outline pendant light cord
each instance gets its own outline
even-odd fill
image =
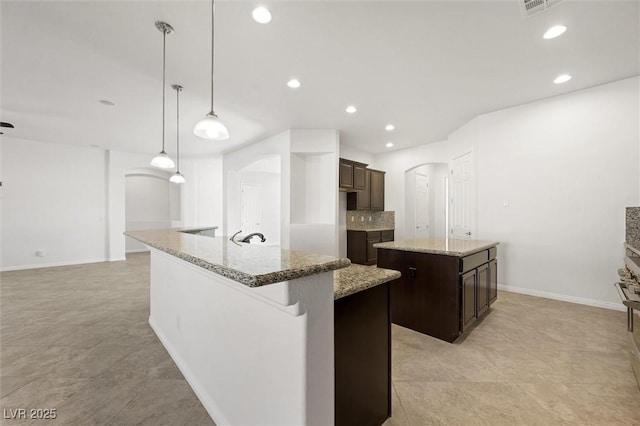
[[[162,95],[162,152],[165,152],[165,93],[166,59],[166,38],[167,30],[163,28],[163,75],[162,82],[163,86]]]
[[[175,98],[177,99],[176,114],[177,120],[176,125],[177,133],[176,137],[177,159],[177,173],[181,172],[180,171],[179,166],[180,157],[179,138],[179,94],[181,89],[178,87],[176,90],[177,97]]]
[[[212,52],[211,57],[211,101],[210,110],[213,114],[214,94],[214,0],[212,0],[211,5],[211,48]]]

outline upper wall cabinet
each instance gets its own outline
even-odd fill
[[[371,210],[377,210],[384,211],[384,192],[385,172],[376,170],[370,170],[370,198],[369,196]]]
[[[353,190],[362,190],[367,188],[365,171],[367,165],[362,163],[352,161],[340,158],[339,163],[339,188],[344,191]]]

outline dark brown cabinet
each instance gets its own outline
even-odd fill
[[[481,316],[489,307],[489,282],[490,278],[489,273],[489,264],[485,264],[477,269],[477,316]]]
[[[496,259],[497,249],[493,247],[464,257],[389,249],[377,249],[377,267],[392,269],[402,272],[402,276],[391,288],[391,316],[394,323],[452,343],[479,318],[487,312],[497,297]]]
[[[476,318],[476,289],[477,277],[476,270],[469,271],[461,276],[462,309],[462,330],[466,329]]]
[[[371,210],[370,197],[370,186],[371,172],[367,169],[364,174],[364,177],[366,189],[360,190],[353,192],[349,192],[347,195],[347,210]]]
[[[358,163],[354,162],[353,171],[353,188],[359,190],[366,190],[369,186],[368,182],[366,182],[366,164]]]
[[[363,210],[384,211],[384,182],[385,172],[369,169],[365,169],[365,181],[366,189],[350,192],[347,195],[347,210]]]
[[[339,163],[339,189],[344,190],[361,190],[368,189],[368,186],[365,180],[365,176],[366,164],[340,158]]]
[[[384,211],[384,192],[385,172],[377,170],[368,169],[366,164],[340,158],[339,161],[339,187],[340,191],[347,192],[347,210],[365,210]]]
[[[337,300],[334,305],[335,388],[335,426],[368,425],[382,425],[391,414],[391,330],[389,289],[395,282],[389,282]]]
[[[385,172],[380,171],[376,170],[370,170],[371,175],[370,178],[370,209],[375,210],[384,211],[384,184]]]
[[[489,297],[488,303],[491,304],[497,299],[497,261],[495,259],[489,262],[489,287],[488,291]]]
[[[352,263],[368,265],[375,265],[377,261],[377,249],[372,246],[376,243],[394,241],[394,230],[373,231],[357,230],[347,230],[347,256]]]
[[[339,187],[342,189],[353,189],[354,165],[352,161],[351,161],[340,159],[339,162]]]

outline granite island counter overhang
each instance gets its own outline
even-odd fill
[[[128,232],[124,234],[150,247],[150,316],[149,323],[213,419],[219,424],[284,425],[326,425],[334,423],[334,369],[333,314],[334,294],[333,271],[350,265],[350,260],[281,249],[277,247],[234,243],[223,237],[208,237],[170,230]]]

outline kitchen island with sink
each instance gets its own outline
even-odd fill
[[[497,248],[498,242],[447,238],[397,241],[375,244],[377,251],[377,266],[402,272],[402,278],[391,287],[391,312],[392,322],[425,334],[450,342],[454,341],[488,311],[489,307],[497,298]]]
[[[126,232],[127,236],[136,239],[150,248],[150,314],[149,323],[216,424],[253,425],[326,425],[334,423],[333,271],[348,266],[350,260],[268,246],[235,243],[224,237],[211,237],[169,229]]]
[[[213,419],[220,424],[282,425],[316,425],[349,424],[352,419],[375,418],[379,425],[390,415],[390,344],[389,282],[399,277],[399,272],[375,268],[362,270],[351,267],[348,259],[265,246],[233,242],[226,237],[213,237],[177,229],[125,232],[150,248],[150,316],[149,323]],[[380,348],[386,355],[376,358],[378,362],[361,362],[364,348]],[[353,318],[340,306],[360,309],[358,318]],[[365,402],[353,411],[352,396]],[[360,383],[350,383],[349,377],[363,377]],[[359,339],[364,339],[364,344],[353,346]],[[334,319],[336,328],[334,354]],[[379,378],[389,377],[388,383]],[[348,407],[339,411],[334,407]]]

